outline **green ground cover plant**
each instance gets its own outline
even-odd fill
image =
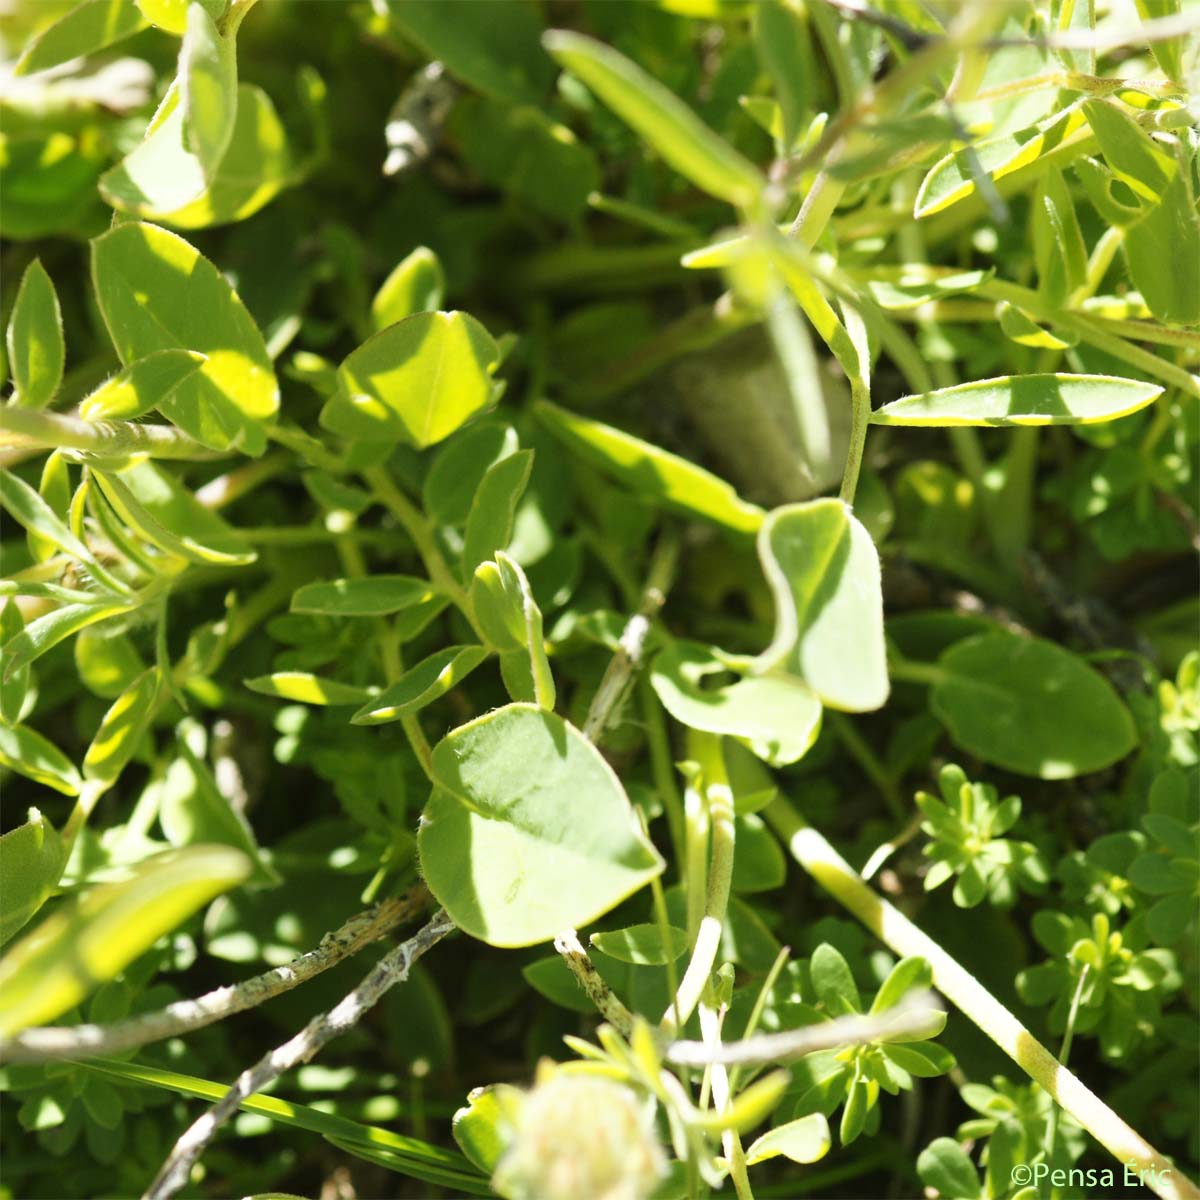
[[[0,411],[0,778],[0,1084],[3,1197],[501,1196],[509,1200],[695,1200],[701,1196],[1029,1200],[1128,1195],[1196,1198],[1200,797],[1197,553],[1200,548],[1200,16],[1181,0],[46,0],[0,14],[0,306],[6,331]]]

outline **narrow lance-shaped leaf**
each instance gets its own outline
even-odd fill
[[[152,667],[133,681],[108,709],[84,757],[83,774],[90,782],[111,788],[137,750],[154,717],[161,676],[157,667]]]
[[[1123,417],[1152,403],[1164,390],[1158,385],[1117,377],[1093,375],[1050,374],[1044,375],[1009,376],[963,384],[897,400],[872,413],[873,424],[909,426],[1024,426],[1097,423]]]
[[[71,485],[69,468],[63,451],[55,450],[45,459],[37,493],[54,516],[67,513],[71,500]],[[58,544],[50,538],[45,537],[35,528],[26,526],[26,539],[33,562],[44,562],[58,552]]]
[[[7,345],[10,367],[16,388],[15,402],[21,407],[43,409],[53,397],[62,379],[65,359],[65,349],[60,308],[54,285],[37,258],[27,268],[21,282],[7,330]]]
[[[533,450],[522,450],[500,460],[488,469],[480,483],[473,500],[466,524],[462,557],[462,577],[470,581],[477,566],[505,548],[511,540],[516,509],[527,485],[533,461]]]
[[[283,699],[322,706],[361,706],[373,696],[374,689],[354,686],[301,671],[280,671],[269,675],[246,679],[243,684],[253,692]]]
[[[37,782],[67,795],[77,795],[82,785],[78,770],[61,751],[33,729],[23,725],[0,725],[0,765]]]
[[[223,37],[202,4],[194,2],[188,5],[185,32],[181,43],[178,75],[181,85],[181,99],[185,136],[189,147],[199,160],[206,178],[212,179],[233,135],[238,97],[236,55],[233,40]]]
[[[1070,293],[1086,282],[1087,254],[1070,191],[1061,173],[1052,168],[1045,172],[1038,184],[1033,199],[1032,223],[1035,259],[1037,265],[1039,290],[1050,304],[1061,305]]]
[[[30,682],[30,668],[25,666],[0,682],[0,721],[11,725],[20,722],[27,696]],[[5,645],[24,630],[24,621],[19,605],[10,597],[5,599],[0,607],[0,647]]]
[[[331,580],[306,584],[293,593],[290,607],[292,612],[343,617],[372,617],[385,616],[423,604],[437,594],[428,580],[406,575],[376,575],[367,578]]]
[[[763,523],[763,510],[740,499],[731,485],[690,461],[616,428],[575,414],[544,401],[538,401],[533,408],[537,417],[559,438],[582,457],[614,476],[641,496],[689,516],[701,518],[743,534],[756,532]]]
[[[556,30],[545,33],[542,41],[554,59],[579,78],[654,148],[670,164],[700,188],[743,209],[755,209],[760,203],[765,181],[753,163],[713,132],[675,95],[620,52],[587,36]]]
[[[482,646],[450,646],[437,651],[404,672],[400,679],[367,702],[352,718],[352,724],[373,725],[398,720],[415,713],[454,688],[487,658],[488,653]]]
[[[44,614],[28,624],[25,629],[3,646],[4,677],[9,678],[63,640],[82,629],[113,616],[131,611],[134,604],[116,602],[96,604],[69,604]]]
[[[241,882],[251,871],[247,856],[229,847],[201,845],[157,855],[134,866],[129,879],[96,887],[80,900],[48,917],[30,934],[12,946],[0,962],[0,1036],[9,1036],[29,1026],[49,1022],[78,1003],[100,984],[112,978],[162,936],[216,896]]]

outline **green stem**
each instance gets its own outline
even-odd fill
[[[1053,1056],[981,983],[891,904],[877,895],[818,831],[808,825],[790,803],[779,797],[764,810],[764,817],[788,847],[793,857],[815,880],[899,956],[923,956],[931,966],[934,985],[1121,1163],[1144,1173],[1146,1184],[1164,1200],[1200,1200],[1200,1190]]]
[[[661,1027],[670,1036],[674,1036],[687,1021],[700,1001],[716,961],[731,890],[735,840],[733,800],[719,735],[693,734],[693,742],[702,773],[704,794],[711,826],[711,852],[703,915],[696,933],[691,958],[673,1002],[662,1018]],[[691,892],[693,876],[689,875],[688,887]]]
[[[897,821],[905,821],[909,815],[895,783],[876,754],[859,732],[852,720],[843,713],[827,709],[823,718],[830,722],[833,732],[855,759],[864,773],[876,786],[885,800],[892,815]]]
[[[871,410],[870,391],[861,377],[851,377],[851,420],[846,465],[839,493],[840,499],[848,505],[853,504],[865,449],[866,438],[869,426]]]
[[[671,751],[668,728],[660,705],[649,681],[643,678],[639,684],[643,721],[649,753],[652,778],[666,817],[676,864],[685,862],[686,839],[683,801],[677,784]]]
[[[945,670],[936,664],[919,662],[907,659],[890,658],[888,664],[889,677],[894,681],[907,682],[931,685],[936,684],[946,677]]]
[[[0,409],[0,433],[7,435],[0,439],[0,445],[33,448],[58,448],[82,451],[108,458],[118,458],[136,454],[161,459],[210,460],[230,457],[236,452],[210,449],[172,426],[119,421],[93,422],[54,412],[18,408],[8,405]]]

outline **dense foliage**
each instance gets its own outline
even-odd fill
[[[0,726],[0,1043],[4,1197],[241,1196],[765,1197],[1197,1195],[1197,917],[1200,912],[1200,651],[1196,650],[1200,384],[1200,21],[1179,0],[440,0],[39,0],[0,15],[4,354]],[[176,1140],[242,1073],[237,1094]]]

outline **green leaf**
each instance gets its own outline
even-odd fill
[[[215,513],[205,507],[166,472],[148,461],[143,461],[119,474],[93,469],[92,477],[121,519],[133,530],[164,553],[192,563],[232,566],[248,565],[258,558],[236,531]]]
[[[43,785],[68,795],[77,795],[81,787],[81,777],[70,760],[40,734],[24,725],[0,725],[0,766],[17,772]]]
[[[75,666],[81,681],[90,691],[103,698],[114,699],[139,675],[145,670],[145,664],[129,638],[123,635],[113,636],[94,636],[85,633],[76,638],[74,645]]]
[[[117,593],[128,594],[129,588],[104,568],[81,540],[74,535],[41,495],[17,476],[6,470],[0,469],[0,503],[27,532],[64,551],[83,564],[99,583]]]
[[[507,1097],[509,1106],[518,1101],[520,1093],[509,1085],[497,1084],[473,1090],[468,1096],[467,1106],[457,1109],[452,1119],[452,1133],[457,1144],[471,1162],[488,1175],[492,1174],[508,1145],[507,1127],[510,1119],[505,1102]]]
[[[186,350],[165,350],[151,354],[119,372],[86,397],[80,404],[80,415],[87,420],[96,421],[124,419],[129,420],[142,416],[166,403],[179,385],[192,376],[206,361],[206,355]]]
[[[654,658],[650,675],[651,684],[667,712],[689,728],[741,738],[764,760],[778,767],[798,761],[814,743],[821,724],[821,703],[808,685],[793,676],[777,673],[746,677],[724,686],[705,686],[705,677],[726,673],[730,668],[709,648],[695,642],[673,641]]]
[[[938,661],[939,676],[931,689],[930,704],[958,746],[988,762],[1022,774],[1048,779],[1063,779],[1102,769],[1122,759],[1136,747],[1137,735],[1130,713],[1105,678],[1072,653],[1051,642],[1006,632],[975,635],[950,647]]]
[[[539,994],[558,1006],[572,1012],[584,1014],[596,1012],[595,1006],[559,955],[555,954],[534,961],[522,967],[521,974],[526,983]]]
[[[691,517],[703,519],[743,534],[758,531],[765,515],[759,507],[742,501],[728,483],[693,463],[623,431],[563,409],[543,400],[534,404],[535,415],[568,447],[636,492],[640,497]]]
[[[111,787],[139,747],[154,717],[161,676],[157,667],[152,667],[132,682],[112,704],[102,719],[83,760],[83,775],[90,781],[107,787]]]
[[[341,1149],[418,1180],[450,1188],[455,1194],[491,1196],[484,1179],[473,1172],[467,1160],[454,1152],[380,1127],[362,1124],[315,1108],[288,1102],[273,1096],[254,1095],[241,1100],[239,1109],[264,1116],[281,1125],[317,1133]],[[176,1096],[185,1095],[216,1103],[227,1093],[229,1085],[131,1062],[98,1060],[80,1064],[81,1069],[164,1090]]]
[[[1187,34],[1180,33],[1174,37],[1157,39],[1150,43],[1150,50],[1168,80],[1179,82],[1184,79],[1183,52],[1187,42]],[[1138,15],[1143,21],[1175,16],[1182,12],[1182,0],[1135,0]]]
[[[220,790],[211,770],[200,755],[205,743],[205,732],[197,722],[186,718],[177,726],[176,747],[179,754],[169,765],[163,778],[150,786],[159,788],[159,822],[168,841],[175,848],[202,843],[226,845],[244,853],[254,866],[248,883],[268,886],[280,883],[280,877],[264,856],[246,818]]]
[[[180,90],[169,91],[145,138],[123,161],[107,172],[100,181],[101,193],[110,205],[132,215],[151,218],[181,228],[200,228],[242,220],[254,214],[298,178],[285,130],[269,96],[258,86],[243,84],[238,87],[234,122],[228,145],[210,176],[190,146]]]
[[[994,270],[959,271],[951,268],[933,268],[919,262],[892,269],[896,274],[867,280],[866,285],[872,299],[885,310],[903,310],[910,309],[931,300],[938,300],[955,294],[970,293],[993,276]]]
[[[433,750],[433,772],[437,785],[424,812],[418,839],[422,865],[431,890],[463,931],[497,946],[533,945],[550,939],[564,928],[586,926],[662,872],[663,861],[643,833],[619,781],[600,753],[572,726],[554,714],[526,704],[511,704],[456,729]]]
[[[29,1026],[47,1023],[71,1008],[102,983],[116,976],[124,967],[214,897],[245,880],[251,868],[245,854],[225,846],[196,846],[152,856],[131,867],[131,878],[93,888],[81,900],[58,910],[41,922],[33,932],[14,944],[0,961],[0,1036],[9,1036]]]
[[[781,146],[787,151],[795,145],[810,110],[814,76],[813,37],[804,7],[779,0],[759,0],[754,7],[755,46],[759,58],[770,75],[778,102],[781,123],[779,137]]]
[[[879,709],[888,695],[879,558],[869,535],[841,500],[823,499],[776,509],[767,518],[758,535],[758,554],[776,603],[776,628],[772,643],[754,663],[759,672],[788,671],[806,682],[825,706],[855,712]]]
[[[133,0],[85,0],[43,30],[26,45],[14,69],[14,74],[18,76],[33,74],[95,52],[126,38],[146,27],[148,23]]]
[[[1061,350],[1070,348],[1078,340],[1070,333],[1067,338],[1057,336],[1038,324],[1024,311],[1006,302],[1002,302],[998,307],[997,312],[999,325],[1006,337],[1020,345],[1049,349]]]
[[[31,673],[27,664],[0,681],[0,722],[14,726],[21,720],[29,691]],[[5,645],[24,630],[25,624],[19,605],[9,596],[0,608],[0,646]]]
[[[594,39],[573,32],[554,30],[543,35],[543,45],[560,64],[581,80],[665,159],[669,164],[703,190],[744,209],[755,209],[761,202],[765,182],[755,165],[711,130],[678,97],[620,52]]]
[[[471,580],[477,566],[504,549],[511,540],[516,509],[527,485],[533,461],[533,450],[521,450],[501,459],[488,468],[476,491],[466,523],[462,556],[462,577]]]
[[[921,1078],[933,1078],[952,1070],[956,1064],[956,1059],[951,1052],[933,1042],[885,1042],[884,1047],[884,1054],[901,1068],[914,1076]]]
[[[1087,136],[1084,113],[1076,106],[1057,113],[1036,125],[1008,135],[980,142],[969,148],[948,155],[932,167],[920,185],[914,207],[914,217],[919,219],[938,213],[973,194],[977,187],[977,176],[980,172],[997,180],[1031,163],[1071,139],[1076,142]]]
[[[118,614],[130,612],[134,605],[119,603],[68,604],[47,613],[29,623],[26,628],[3,645],[4,678],[9,679],[54,646],[84,628]]]
[[[1116,181],[1125,186],[1123,197],[1113,195],[1113,183],[1081,169],[1081,176],[1093,199],[1107,220],[1124,227],[1123,245],[1130,275],[1152,313],[1161,321],[1186,324],[1200,323],[1200,222],[1196,218],[1196,200],[1190,167],[1186,165],[1182,147],[1176,146],[1173,152],[1150,137],[1133,119],[1109,102],[1085,101],[1083,108]],[[1097,187],[1108,189],[1105,197],[1096,196]]]
[[[50,510],[50,517],[58,529],[66,528],[57,514],[66,515],[70,505],[72,493],[69,466],[62,450],[54,450],[47,458],[43,466],[37,494],[44,503],[44,508],[32,501],[32,507],[37,507],[44,518],[46,508]],[[26,539],[33,562],[43,562],[52,557],[58,551],[58,545],[51,539],[41,536],[35,527],[31,527],[19,518],[26,527]],[[10,486],[5,479],[0,496],[0,502],[7,503],[3,498]]]
[[[946,1137],[942,1137],[934,1140],[917,1158],[917,1170],[924,1185],[936,1190],[944,1200],[980,1200],[983,1194],[978,1173],[972,1161],[956,1140]]]
[[[426,580],[404,575],[377,575],[364,578],[343,579],[305,584],[292,595],[291,612],[342,617],[371,617],[386,616],[424,603],[436,595],[435,588]]]
[[[224,39],[201,2],[188,4],[185,30],[180,49],[178,78],[181,92],[181,110],[187,144],[199,161],[206,179],[212,180],[233,136],[238,101],[237,61],[233,39]]]
[[[426,512],[439,525],[456,527],[466,524],[474,497],[484,477],[492,466],[515,453],[519,448],[518,434],[511,426],[488,421],[465,429],[451,439],[437,454],[422,486],[422,500]]]
[[[35,808],[30,808],[26,822],[0,836],[0,876],[5,881],[0,896],[0,946],[6,942],[35,915],[55,890],[65,865],[62,841],[55,827]]]
[[[1085,283],[1087,274],[1087,254],[1070,191],[1062,175],[1057,169],[1051,168],[1042,175],[1034,192],[1032,222],[1035,261],[1037,265],[1039,291],[1051,305],[1062,305],[1068,296]]]
[[[309,704],[324,706],[362,705],[374,695],[373,689],[350,685],[302,671],[280,671],[269,675],[243,680],[245,687],[257,693]]]
[[[346,437],[402,440],[423,449],[444,439],[491,402],[493,391],[492,373],[499,360],[499,349],[484,327],[470,315],[458,312],[418,313],[375,334],[346,358],[338,370],[339,391],[322,408],[321,424],[330,431]]]
[[[489,652],[480,646],[450,646],[437,651],[404,672],[400,679],[369,700],[351,718],[353,725],[374,725],[394,721],[415,713],[453,689],[487,658]]]
[[[15,386],[15,404],[25,408],[42,409],[51,401],[62,379],[65,359],[65,349],[60,308],[54,285],[38,259],[33,259],[22,278],[7,329],[7,345],[10,368]]]
[[[448,71],[467,85],[494,99],[539,104],[549,94],[553,80],[553,66],[538,43],[542,28],[536,9],[520,0],[488,0],[487,4],[473,6],[468,21],[462,11],[449,7],[441,0],[388,0],[389,20],[422,49],[429,59],[442,62]]]
[[[821,1113],[813,1113],[776,1127],[755,1140],[745,1151],[745,1159],[747,1167],[781,1155],[793,1162],[806,1164],[818,1161],[828,1153],[831,1145],[831,1137],[826,1117]]]
[[[129,365],[161,349],[191,349],[205,354],[208,360],[163,403],[163,414],[203,444],[219,449],[238,448],[249,454],[260,454],[267,444],[264,425],[279,409],[278,385],[262,336],[238,297],[211,263],[180,237],[153,225],[126,221],[92,242],[92,273],[100,309],[122,362]]]
[[[554,708],[556,692],[553,676],[545,650],[542,615],[523,570],[517,562],[498,550],[494,562],[483,562],[476,568],[470,591],[470,601],[479,626],[488,642],[500,652],[502,675],[513,699],[536,701],[544,708]]]
[[[835,948],[827,943],[821,943],[813,953],[810,963],[810,971],[813,985],[819,1000],[833,1017],[861,1012],[861,1001],[849,967],[844,958]]]
[[[427,247],[419,246],[398,264],[380,287],[371,304],[372,329],[377,332],[417,313],[438,311],[442,303],[445,287],[444,273],[438,256]]]
[[[189,6],[189,0],[134,0],[147,20],[159,28],[178,36],[183,36],[186,31]],[[220,17],[226,6],[227,0],[199,0],[203,7],[214,20]]]
[[[878,1014],[896,1006],[903,998],[907,992],[913,989],[928,988],[932,982],[932,973],[928,962],[921,956],[912,956],[900,960],[891,971],[880,988],[869,1010],[871,1014]]]
[[[1164,392],[1162,386],[1113,376],[1050,374],[999,377],[940,389],[926,394],[905,397],[876,410],[871,417],[872,424],[911,426],[1026,426],[1097,423],[1116,419],[1144,408]]]
[[[634,965],[664,965],[681,957],[690,948],[686,931],[673,926],[665,927],[668,937],[665,943],[662,929],[656,924],[640,924],[621,929],[592,934],[589,940],[592,947],[611,958]]]
[[[735,857],[732,885],[735,893],[746,894],[773,890],[783,885],[786,877],[787,860],[777,839],[761,818],[751,814],[736,813],[735,818],[736,840],[737,851]]]

